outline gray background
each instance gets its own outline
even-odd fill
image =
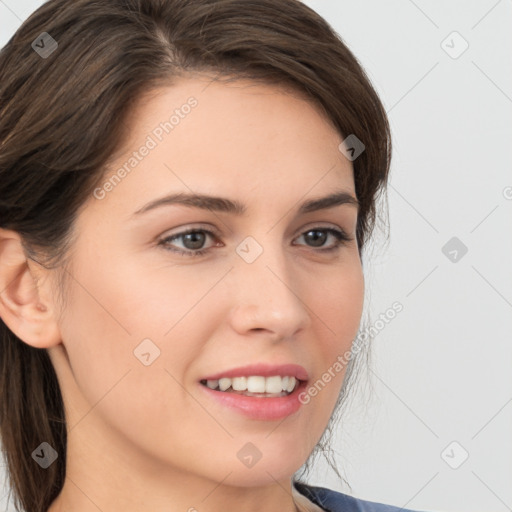
[[[335,444],[337,462],[353,489],[345,488],[322,462],[317,465],[310,481],[374,501],[415,509],[434,511],[499,512],[512,511],[512,393],[511,378],[512,344],[512,220],[511,125],[512,97],[512,0],[451,1],[373,0],[360,1],[309,0],[305,3],[325,17],[359,58],[381,96],[390,117],[394,140],[392,175],[388,196],[391,228],[389,245],[376,244],[367,272],[369,307],[374,320],[397,300],[405,308],[378,333],[373,343],[374,362],[368,377],[371,386],[363,384],[339,426]],[[43,2],[24,0],[0,0],[0,46],[4,45],[24,19]],[[442,247],[455,236],[456,241],[443,252]],[[464,256],[461,243],[469,249]]]

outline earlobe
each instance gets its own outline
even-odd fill
[[[60,343],[60,333],[53,314],[53,304],[45,296],[51,297],[51,293],[40,293],[44,291],[38,288],[38,280],[29,266],[27,257],[23,249],[21,237],[17,232],[0,228],[0,316],[9,329],[20,339],[26,343],[37,348],[47,348]],[[42,271],[41,277],[46,277]]]

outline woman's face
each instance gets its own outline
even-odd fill
[[[98,468],[114,460],[130,464],[133,470],[147,468],[242,486],[265,485],[288,479],[303,464],[324,431],[342,385],[346,366],[335,365],[357,334],[363,303],[363,276],[355,234],[357,215],[352,165],[337,148],[342,138],[312,104],[279,88],[242,81],[225,84],[196,77],[149,94],[130,118],[128,143],[114,158],[104,180],[81,210],[75,225],[77,237],[71,252],[69,286],[59,325],[63,344],[50,349],[66,403],[70,431],[67,448],[71,451],[80,438],[83,458],[102,450]],[[341,193],[338,202],[305,207],[310,201]],[[179,204],[169,198],[178,194],[211,197]],[[304,393],[320,379],[315,397]],[[230,386],[226,391],[207,387],[211,385]],[[273,392],[264,398],[259,394],[264,388]],[[338,240],[340,230],[350,239]],[[297,388],[288,395],[293,383],[298,378]],[[329,370],[331,379],[321,378]]]

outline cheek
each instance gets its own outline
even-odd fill
[[[68,355],[73,379],[65,382],[64,386],[69,390],[73,409],[68,411],[67,418],[71,427],[78,424],[81,431],[86,431],[99,421],[111,427],[115,435],[108,441],[115,444],[126,436],[134,446],[143,446],[145,451],[153,451],[153,456],[159,456],[160,446],[167,446],[170,451],[179,452],[183,437],[178,434],[174,440],[169,438],[170,425],[177,431],[184,430],[176,420],[176,410],[186,417],[199,417],[204,420],[199,425],[215,428],[214,421],[208,422],[208,418],[194,401],[188,400],[180,384],[187,368],[197,352],[190,340],[205,339],[189,328],[195,324],[182,318],[186,307],[190,308],[175,290],[162,295],[165,285],[140,280],[136,274],[125,273],[118,267],[119,274],[103,273],[97,267],[95,273],[76,275],[82,284],[71,286],[61,325],[62,338]],[[144,353],[149,353],[151,364],[143,365]],[[141,350],[137,350],[143,340],[152,340]],[[148,429],[148,425],[162,425],[162,429]]]
[[[340,350],[344,350],[350,345],[357,334],[362,313],[364,297],[364,278],[361,266],[358,259],[354,259],[329,279],[323,279],[321,290],[312,295],[314,299],[311,306],[318,317],[318,322],[323,322],[329,335],[325,337],[325,342],[322,346],[325,353],[331,355],[338,354]]]
[[[72,273],[73,277],[62,318],[61,332],[76,384],[90,405],[101,399],[103,404],[111,401],[103,398],[107,392],[119,401],[113,406],[117,411],[125,401],[128,409],[148,411],[148,404],[155,403],[155,397],[169,397],[169,390],[173,388],[172,400],[179,400],[180,390],[173,377],[181,383],[190,364],[197,356],[211,326],[207,321],[207,316],[201,299],[215,281],[215,276],[211,276],[210,282],[189,273],[182,273],[177,270],[164,272],[156,267],[152,270],[119,257],[109,257],[108,251],[104,251],[101,260],[95,265],[84,263],[95,259],[82,258]],[[167,274],[173,277],[167,281],[161,277]],[[115,384],[117,389],[108,392]],[[202,321],[196,321],[199,315]]]
[[[346,268],[331,279],[324,281],[321,291],[314,294],[310,306],[317,318],[318,331],[324,334],[318,338],[318,364],[315,368],[315,376],[303,397],[305,402],[313,404],[318,414],[314,421],[318,423],[318,428],[327,423],[337,400],[342,386],[349,360],[351,347],[358,331],[363,308],[364,296],[364,279],[361,267],[355,259],[350,269]]]
[[[75,275],[75,281],[70,288],[60,326],[63,343],[67,352],[72,373],[80,391],[90,404],[96,403],[137,362],[133,355],[133,338],[125,321],[116,308],[116,303],[110,296],[110,287],[103,278],[100,271],[91,278],[85,275]]]

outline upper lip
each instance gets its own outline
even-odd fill
[[[218,380],[222,378],[230,378],[246,376],[261,376],[265,377],[276,376],[293,376],[297,379],[303,381],[308,381],[308,373],[304,367],[296,364],[273,365],[261,363],[234,368],[226,370],[204,377],[200,380]]]

